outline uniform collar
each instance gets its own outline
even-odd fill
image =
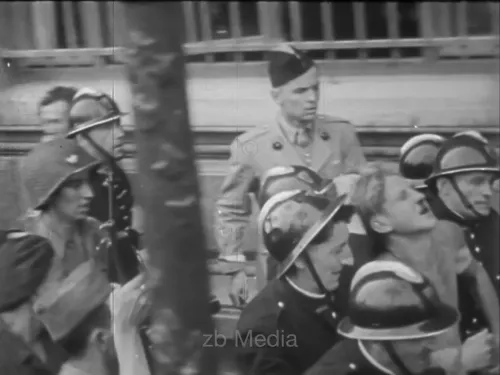
[[[277,119],[277,121],[281,129],[281,130],[290,143],[295,144],[295,138],[296,134],[299,129],[298,127],[294,126],[287,121],[281,112],[278,112]],[[306,125],[306,127],[311,133],[311,138],[314,128],[314,122],[309,123],[311,124]]]
[[[383,366],[375,360],[368,351],[363,344],[361,340],[358,340],[358,345],[360,350],[362,354],[369,363],[376,368],[382,372],[389,375],[396,375],[391,371]]]
[[[293,282],[287,277],[285,276],[286,281],[290,284],[290,286],[294,289],[299,293],[304,296],[312,299],[321,300],[325,298],[325,295],[316,293],[310,292],[300,287]]]

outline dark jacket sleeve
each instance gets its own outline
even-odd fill
[[[242,375],[300,375],[297,369],[294,369],[287,360],[283,351],[280,347],[272,347],[265,345],[261,345],[267,341],[268,334],[252,331],[242,333],[237,334],[241,336],[237,337],[235,345],[237,346],[237,363]]]

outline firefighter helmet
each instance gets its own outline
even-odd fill
[[[294,165],[292,166],[280,166],[269,169],[263,176],[260,183],[258,198],[258,202],[261,208],[272,196],[280,192],[294,190],[310,190],[315,191],[321,189],[325,181],[315,172],[304,166]]]
[[[273,258],[277,260],[280,266],[279,278],[285,273],[310,244],[323,242],[327,234],[323,230],[331,221],[348,221],[352,215],[353,211],[352,207],[344,204],[347,196],[343,195],[332,200],[309,191],[293,190],[277,193],[266,202],[260,213],[258,221],[258,228],[264,244]]]
[[[416,180],[424,180],[430,176],[436,156],[440,148],[445,141],[445,138],[435,134],[420,134],[409,139],[400,149],[400,158],[399,167],[401,175],[407,179]]]
[[[363,340],[388,341],[416,339],[437,336],[456,323],[459,316],[458,311],[440,301],[434,288],[426,278],[401,262],[377,260],[366,264],[357,271],[352,281],[347,316],[339,323],[338,332],[347,338]]]
[[[81,88],[75,95],[71,104],[69,116],[70,118],[71,130],[68,132],[67,137],[73,137],[80,133],[98,126],[105,125],[117,120],[126,115],[126,113],[121,112],[116,102],[108,95],[102,92],[87,88]]]
[[[47,142],[43,142],[35,146],[21,162],[20,169],[20,178],[26,190],[29,208],[36,210],[41,208],[55,192],[59,189],[61,185],[71,177],[87,171],[87,169],[99,163],[100,162],[89,155],[72,140],[61,138]]]
[[[496,153],[483,138],[479,138],[469,134],[461,134],[451,138],[444,143],[436,156],[434,163],[432,174],[427,178],[427,183],[433,182],[437,177],[448,176],[470,172],[489,172],[497,176],[500,174],[500,170]]]

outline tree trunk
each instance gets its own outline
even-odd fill
[[[144,207],[145,243],[150,252],[151,263],[157,266],[159,276],[153,286],[153,327],[157,328],[152,341],[158,343],[153,351],[157,364],[155,374],[216,374],[215,354],[203,347],[203,334],[213,333],[213,325],[209,312],[209,280],[206,266],[207,259],[200,207],[200,193],[198,184],[192,133],[190,128],[187,103],[185,61],[182,49],[184,38],[184,21],[181,2],[125,2],[127,20],[131,45],[127,66],[133,94],[136,129],[135,139],[137,146],[138,174],[140,183],[139,202]],[[188,367],[192,372],[184,372]]]

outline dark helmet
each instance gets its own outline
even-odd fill
[[[469,134],[463,133],[456,135],[444,143],[436,156],[433,167],[433,171],[426,181],[428,185],[440,177],[453,175],[470,172],[489,172],[498,177],[500,170],[496,153],[489,145],[485,139]]]
[[[459,314],[456,309],[441,302],[434,288],[427,279],[403,263],[396,261],[377,260],[366,264],[357,271],[352,281],[347,316],[338,324],[338,332],[348,338],[361,340],[388,341],[418,339],[436,336],[446,331],[458,321]]]
[[[21,162],[20,169],[20,176],[22,183],[26,190],[29,208],[36,210],[41,208],[66,180],[77,174],[86,172],[91,167],[100,162],[92,157],[76,144],[74,140],[59,138],[48,142],[44,142],[35,146]]]
[[[107,94],[88,88],[83,88],[76,93],[71,104],[69,116],[72,131],[68,132],[67,137],[73,137],[80,133],[98,126],[104,125],[117,120],[126,115],[126,113],[121,112],[116,102]]]
[[[435,134],[420,134],[409,139],[400,149],[400,159],[399,164],[400,174],[407,179],[416,180],[424,180],[428,178],[432,172],[434,163],[439,150],[445,141],[445,138]]]
[[[348,221],[352,215],[353,211],[352,207],[344,204],[347,196],[343,195],[332,200],[309,191],[293,190],[276,193],[266,202],[259,215],[258,224],[259,233],[265,246],[273,258],[278,261],[281,271],[277,277],[282,277],[309,245],[317,242],[322,243],[324,229],[331,221]],[[343,261],[353,261],[350,258]]]
[[[294,190],[303,190],[318,191],[325,185],[325,181],[315,172],[304,166],[295,165],[291,166],[280,166],[269,169],[261,178],[258,197],[258,202],[261,208],[272,196],[280,192]]]

